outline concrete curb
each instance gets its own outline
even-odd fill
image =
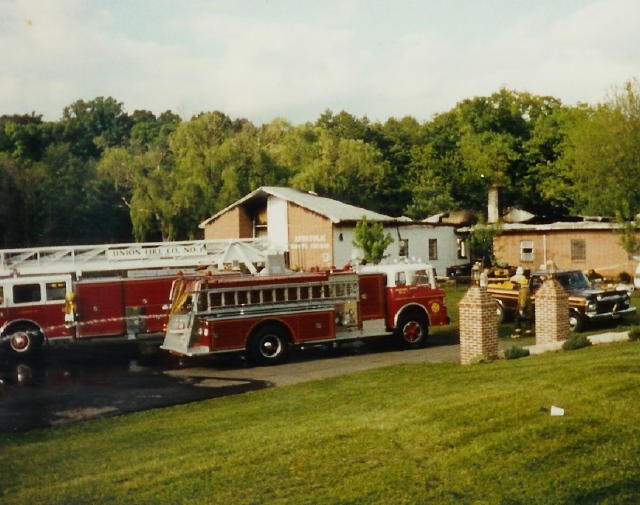
[[[587,337],[591,342],[594,345],[610,343],[628,340],[628,331],[622,332],[610,332],[601,334],[593,335]],[[524,346],[524,348],[529,350],[531,356],[548,352],[554,352],[562,350],[563,341],[559,342],[554,342],[542,344],[538,344],[529,346]]]

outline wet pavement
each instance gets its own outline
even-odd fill
[[[180,367],[180,363],[155,347],[140,350],[137,345],[91,345],[49,349],[39,356],[26,360],[17,361],[0,355],[0,433],[23,431],[162,407],[264,388],[270,385],[258,380],[237,380],[211,387],[201,387],[201,380],[187,375],[172,376],[165,373]]]
[[[425,349],[399,351],[386,340],[358,342],[335,349],[318,347],[296,350],[287,364],[267,367],[251,367],[239,356],[203,358],[181,362],[153,345],[125,344],[76,345],[49,348],[37,357],[18,361],[0,353],[0,434],[55,426],[201,400],[356,372],[362,370],[403,363],[457,361],[459,354],[457,342],[444,338],[431,338]]]

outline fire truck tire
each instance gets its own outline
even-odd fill
[[[403,346],[411,348],[423,347],[426,343],[428,335],[428,323],[425,315],[420,313],[417,311],[412,311],[405,314],[402,314],[398,321],[397,334]]]
[[[271,324],[257,328],[252,335],[247,346],[247,354],[251,362],[261,365],[273,365],[281,363],[287,359],[289,348],[289,344],[288,331],[283,327],[275,324]]]
[[[22,325],[17,325],[6,332],[5,336],[9,350],[15,355],[26,356],[36,353],[42,346],[44,339],[40,330],[36,326],[24,324]]]

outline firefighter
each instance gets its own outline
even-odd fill
[[[515,316],[515,337],[520,336],[524,330],[526,334],[531,334],[532,306],[529,286],[525,284],[520,287],[518,294],[518,299],[517,308]]]
[[[522,266],[518,266],[516,270],[516,272],[510,279],[511,282],[517,285],[519,284],[522,285],[526,284],[528,281],[525,275],[524,274],[524,270]]]

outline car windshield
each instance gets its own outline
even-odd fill
[[[568,272],[566,273],[560,273],[557,275],[557,279],[566,290],[590,289],[591,285],[585,275],[581,272]]]

